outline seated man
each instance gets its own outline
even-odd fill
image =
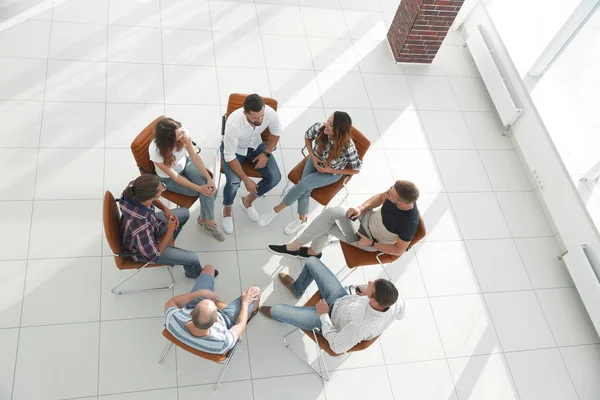
[[[260,289],[256,287],[250,287],[239,297],[228,305],[218,300],[219,296],[214,291],[214,267],[206,265],[197,279],[195,284],[190,293],[174,297],[165,303],[165,328],[181,342],[193,348],[207,353],[218,354],[223,354],[233,348],[245,329],[248,320],[257,312],[260,298]]]
[[[326,208],[307,228],[296,240],[286,245],[269,245],[267,249],[276,254],[285,255],[293,257],[306,258],[313,256],[320,258],[321,252],[327,244],[331,235],[354,246],[370,252],[381,252],[400,257],[406,250],[417,230],[419,222],[419,214],[416,202],[419,196],[419,191],[414,183],[404,180],[397,180],[393,186],[385,192],[374,196],[357,208],[351,208],[347,211],[341,207]],[[336,222],[341,219],[360,220],[360,229],[356,233],[360,240],[349,243]],[[312,243],[310,247],[305,247],[308,243]]]
[[[282,128],[277,112],[270,107],[265,105],[263,99],[257,94],[250,94],[244,99],[243,107],[232,112],[228,117],[226,122],[223,143],[221,147],[223,169],[226,176],[226,182],[223,192],[223,231],[228,234],[233,233],[232,205],[241,182],[243,182],[249,194],[241,200],[241,204],[252,222],[258,222],[259,218],[258,212],[253,206],[253,202],[259,197],[264,195],[277,185],[281,179],[281,174],[275,159],[271,154],[277,144]],[[243,172],[242,166],[246,161],[250,161],[263,178],[257,184]],[[261,135],[268,127],[271,135],[267,144],[263,143]]]
[[[399,297],[397,288],[389,281],[381,279],[368,283],[368,287],[359,287],[356,295],[349,295],[333,273],[317,258],[311,256],[305,264],[300,275],[295,281],[288,275],[284,273],[279,274],[280,280],[291,292],[297,298],[301,297],[308,286],[315,280],[322,297],[315,307],[301,307],[278,304],[271,306],[262,306],[260,310],[262,314],[277,321],[284,322],[308,331],[316,327],[320,330],[334,352],[338,354],[344,353],[362,341],[371,339],[379,335],[396,320],[404,317],[405,306],[401,298],[398,302]]]

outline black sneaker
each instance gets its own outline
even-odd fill
[[[309,247],[301,247],[297,253],[298,253],[298,258],[300,258],[307,259],[311,257],[315,257],[319,260],[322,256],[322,252],[317,255],[310,255],[308,252]]]
[[[197,277],[193,277],[187,274],[189,273],[185,272],[185,276],[188,278],[193,279],[197,279]],[[219,275],[219,271],[215,269],[214,278],[215,278]]]
[[[292,257],[297,258],[298,256],[298,251],[293,251],[287,250],[286,245],[268,245],[268,250],[272,253],[278,255],[283,255]]]

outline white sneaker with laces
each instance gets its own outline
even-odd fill
[[[287,225],[284,229],[284,233],[288,235],[292,235],[304,226],[307,222],[307,220],[304,221],[304,222],[298,219],[294,221]]]
[[[274,211],[274,209],[272,209],[268,211],[268,212],[261,216],[258,222],[259,226],[263,227],[269,224],[269,223],[279,214]]]
[[[248,217],[251,221],[255,223],[259,221],[259,214],[255,207],[252,204],[250,207],[246,208],[242,199],[240,203],[242,207],[246,212]]]
[[[223,216],[222,224],[223,226],[223,231],[227,234],[232,234],[234,230],[233,219],[232,217],[227,217]]]

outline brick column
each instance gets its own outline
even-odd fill
[[[387,35],[396,62],[423,63],[431,63],[440,48],[441,44],[465,0],[401,0],[400,4]]]

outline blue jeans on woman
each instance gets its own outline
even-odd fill
[[[199,276],[202,270],[202,267],[196,253],[188,250],[181,249],[177,247],[170,246],[166,246],[159,257],[155,262],[157,263],[169,265],[182,265],[188,277],[195,278]],[[178,208],[170,210],[171,214],[178,218],[179,222],[179,227],[173,232],[174,239],[176,239],[184,225],[189,220],[189,210],[186,208]],[[157,212],[156,217],[166,223],[165,224],[158,234],[160,236],[166,232],[168,222],[163,212]]]
[[[292,286],[292,291],[298,296],[302,295],[308,286],[315,281],[323,299],[325,299],[331,310],[338,299],[348,294],[345,289],[333,273],[318,258],[312,257],[307,260],[304,266],[301,273]],[[270,310],[272,318],[278,321],[287,323],[302,329],[311,331],[314,328],[321,329],[321,322],[314,306],[291,306],[283,304],[274,304]]]
[[[262,179],[257,183],[257,196],[260,197],[267,193],[279,183],[281,179],[281,174],[273,154],[268,160],[266,166],[256,170],[262,175]],[[221,145],[222,162],[223,168],[226,178],[226,183],[223,192],[223,205],[228,207],[232,205],[241,183],[241,179],[233,170],[225,160],[223,154],[224,145]],[[253,159],[265,151],[266,145],[262,142],[256,149],[248,148],[246,155],[235,154],[241,167],[247,159],[254,165]]]
[[[181,185],[175,182],[170,178],[161,178],[169,191],[188,196],[196,196],[199,198],[200,206],[200,217],[209,220],[214,220],[214,202],[217,196],[217,191],[211,196],[207,196],[187,187]],[[184,169],[180,174],[195,184],[202,186],[208,183],[206,179],[193,163],[189,157],[187,157],[186,165]]]
[[[312,157],[309,156],[303,170],[302,177],[298,183],[288,191],[288,193],[284,196],[283,201],[286,206],[289,206],[298,200],[298,215],[306,215],[308,212],[310,195],[313,189],[326,186],[336,182],[341,178],[341,174],[320,173],[316,169],[313,162]]]

